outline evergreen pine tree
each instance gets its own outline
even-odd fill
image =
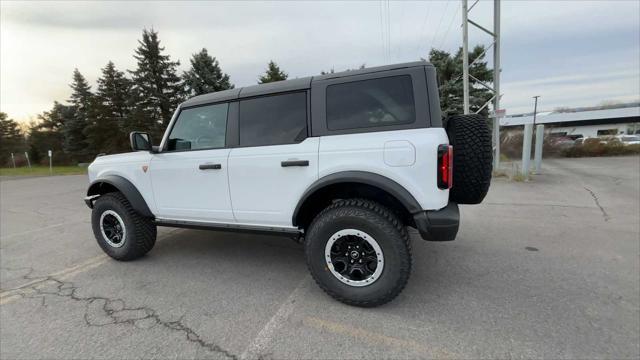
[[[265,74],[259,78],[259,84],[268,83],[272,82],[285,80],[288,78],[288,74],[281,70],[275,62],[270,61],[267,69]]]
[[[463,113],[462,49],[460,47],[454,56],[444,51],[432,49],[429,54],[429,60],[437,69],[440,93],[440,99],[442,111],[444,116]],[[493,70],[487,68],[487,62],[482,60],[484,57],[484,46],[475,46],[473,50],[469,52],[469,64],[479,57],[478,61],[469,68],[469,74],[486,83],[491,83],[493,80]],[[491,91],[470,79],[470,112],[474,112],[481,108],[492,96]],[[480,113],[485,116],[488,114],[488,108],[486,106]]]
[[[129,102],[131,83],[125,76],[123,72],[117,70],[113,62],[109,61],[106,66],[102,70],[102,77],[97,80],[98,86],[96,96],[96,116],[95,121],[87,130],[87,135],[90,148],[96,153],[112,153],[123,152],[128,149],[128,131],[134,130],[128,128],[127,120],[130,113]]]
[[[54,100],[54,105],[50,111],[46,111],[39,115],[38,116],[39,122],[35,126],[39,129],[54,132],[61,133],[63,129],[65,123],[74,116],[74,109],[72,106],[64,105]]]
[[[75,160],[82,161],[88,160],[88,156],[90,153],[87,149],[88,144],[86,139],[85,130],[93,121],[92,115],[94,102],[94,98],[89,85],[83,75],[75,68],[73,75],[73,80],[70,86],[73,90],[70,98],[68,101],[74,110],[73,116],[65,121],[62,128],[64,136],[64,148]]]
[[[24,140],[17,122],[9,118],[6,113],[0,111],[0,165],[4,165],[10,163],[10,153],[20,153],[24,148]]]
[[[229,79],[229,75],[222,72],[217,59],[209,55],[205,47],[200,52],[192,55],[191,61],[191,69],[182,75],[187,91],[190,95],[196,95],[230,89],[234,88]]]
[[[66,164],[71,162],[71,155],[64,152],[64,133],[63,135],[64,124],[75,116],[74,107],[65,105],[55,101],[51,110],[44,112],[38,116],[39,122],[35,123],[30,126],[28,139],[30,156],[35,162],[39,154],[41,158],[49,150],[53,150],[53,159],[55,164]]]
[[[137,69],[131,72],[134,85],[133,90],[137,107],[134,111],[134,124],[147,125],[137,130],[145,130],[157,135],[161,134],[168,124],[176,107],[184,100],[185,92],[183,84],[177,73],[178,61],[170,61],[170,55],[163,55],[164,47],[160,47],[160,42],[157,31],[145,29],[134,56],[137,61]]]
[[[17,122],[9,118],[7,114],[3,112],[0,112],[0,139],[2,139],[3,145],[15,140],[21,138],[21,134],[20,129]]]

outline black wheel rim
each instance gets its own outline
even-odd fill
[[[126,240],[126,229],[123,221],[121,217],[115,212],[111,210],[107,210],[101,215],[100,222],[100,228],[104,239],[110,246],[115,247],[119,247],[123,246]]]
[[[384,258],[380,247],[376,241],[369,235],[361,231],[353,229],[346,229],[338,232],[332,236],[327,244],[325,251],[325,258],[328,266],[334,276],[344,283],[353,286],[364,286],[369,285],[377,280],[381,274],[384,263]]]

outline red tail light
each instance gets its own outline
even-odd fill
[[[438,188],[443,189],[451,189],[453,182],[453,147],[450,145],[443,144],[438,146]]]

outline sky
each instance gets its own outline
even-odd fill
[[[314,75],[332,68],[339,71],[364,65],[368,67],[416,60],[427,57],[431,47],[453,52],[462,44],[461,1],[377,1],[339,2],[318,1],[248,2],[133,2],[55,2],[0,1],[0,110],[19,121],[28,121],[52,106],[54,100],[65,101],[70,95],[69,85],[74,67],[78,68],[95,88],[95,83],[106,63],[112,60],[120,70],[134,70],[136,64],[133,54],[144,28],[156,29],[167,54],[181,62],[180,71],[188,69],[190,56],[205,47],[215,57],[236,86],[254,85],[270,60],[276,61],[292,78]],[[574,107],[596,105],[605,102],[624,102],[640,100],[640,1],[531,1],[503,0],[501,8],[501,77],[502,107],[510,114],[532,112],[534,95],[540,95],[539,109],[548,110],[563,106]],[[482,0],[470,12],[468,17],[490,30],[493,26],[493,1]],[[491,37],[474,27],[469,27],[469,45],[492,43]],[[492,54],[486,57],[492,67]]]

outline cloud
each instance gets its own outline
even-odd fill
[[[78,67],[93,84],[107,61],[113,60],[119,69],[133,69],[136,63],[132,56],[143,28],[156,28],[167,53],[186,70],[190,55],[205,47],[217,58],[234,83],[239,86],[254,84],[270,59],[276,60],[293,78],[317,74],[322,70],[353,68],[365,63],[369,66],[416,60],[425,56],[434,43],[453,53],[460,45],[460,2],[408,1],[390,3],[390,28],[385,28],[381,2],[134,2],[4,2],[0,2],[0,108],[16,118],[25,118],[47,109],[41,105],[68,98],[72,68]],[[502,72],[503,104],[512,113],[517,109],[526,109],[533,94],[543,95],[545,103],[571,106],[616,96],[620,98],[637,96],[638,92],[636,69],[640,68],[640,3],[633,1],[612,2],[540,1],[502,1]],[[472,10],[471,17],[490,28],[492,3],[480,1]],[[489,36],[473,28],[470,32],[471,43],[489,44]]]
[[[564,106],[574,107],[595,105],[605,100],[628,101],[635,101],[640,100],[640,71],[620,71],[612,73],[593,76],[582,74],[537,79],[507,83],[503,86],[505,95],[503,103],[509,114],[527,113],[532,111],[533,102],[532,95],[540,95],[539,108],[543,111],[547,111]]]

